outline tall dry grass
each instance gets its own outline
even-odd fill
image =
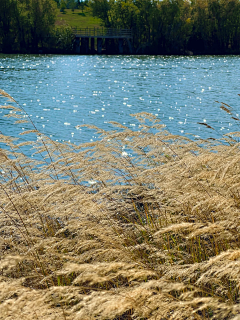
[[[161,122],[151,114],[143,113],[134,115],[139,121],[139,132],[134,131],[117,123],[111,123],[119,129],[107,132],[94,127],[102,137],[99,141],[80,145],[64,144],[54,141],[40,133],[20,106],[5,91],[0,91],[3,100],[8,98],[12,104],[7,106],[11,111],[10,115],[17,118],[17,122],[27,121],[34,127],[26,133],[36,134],[38,140],[23,142],[1,135],[0,163],[0,319],[62,319],[73,320],[96,319],[151,319],[240,319],[239,291],[240,279],[240,196],[239,131],[216,140],[211,139],[195,141],[168,133]],[[37,160],[24,154],[22,147],[29,145],[39,156]],[[221,108],[237,121],[239,120],[228,105],[222,104]]]

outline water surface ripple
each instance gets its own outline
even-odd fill
[[[239,129],[236,122],[226,113],[222,110],[216,100],[226,102],[234,108],[234,116],[238,116],[239,108],[239,78],[240,61],[238,56],[195,56],[191,57],[171,56],[106,56],[22,55],[0,55],[0,88],[12,95],[27,111],[39,130],[59,141],[70,141],[77,144],[96,139],[95,133],[87,128],[77,129],[76,125],[87,124],[93,124],[105,129],[113,128],[108,121],[118,121],[138,131],[138,122],[130,114],[144,111],[156,114],[173,134],[183,134],[190,133],[198,137],[216,137]],[[0,129],[2,133],[12,136],[17,136],[18,132],[30,128],[25,125],[14,126],[12,120],[2,117],[5,111],[1,110]],[[216,128],[216,132],[206,129],[196,122],[204,122]],[[0,100],[2,104],[7,101]]]

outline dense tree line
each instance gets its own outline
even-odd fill
[[[119,28],[131,28],[134,34],[133,45],[135,53],[171,54],[194,53],[213,54],[240,53],[240,0],[164,0],[160,1],[156,0],[89,0],[94,16],[100,17],[106,27]],[[43,47],[45,52],[71,52],[73,44],[71,29],[67,27],[55,27],[57,9],[71,8],[73,9],[82,5],[86,5],[86,1],[76,0],[0,0],[0,52],[39,52]]]
[[[71,36],[71,29],[64,27],[56,29],[55,27],[57,3],[53,0],[0,0],[0,51],[5,53],[20,52],[38,52],[43,48],[51,51],[58,50],[70,50],[72,41]]]
[[[240,0],[193,0],[189,1],[179,0],[165,0],[161,1],[145,0],[92,0],[91,4],[93,9],[93,14],[99,17],[103,20],[106,27],[119,28],[132,28],[134,33],[133,44],[134,42],[135,52],[156,53],[174,53],[178,54],[192,51],[195,53],[240,53]]]

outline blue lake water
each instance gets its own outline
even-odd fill
[[[173,134],[182,134],[190,133],[198,137],[213,137],[217,138],[226,133],[238,130],[237,122],[221,109],[216,100],[230,104],[234,111],[232,115],[237,116],[240,111],[239,105],[240,81],[240,60],[238,56],[195,56],[189,57],[175,56],[102,56],[30,55],[0,55],[0,88],[14,97],[26,110],[39,130],[44,133],[59,141],[70,141],[77,144],[97,139],[95,133],[87,128],[77,129],[76,125],[92,124],[105,129],[113,129],[108,121],[118,121],[138,131],[138,122],[130,114],[144,111],[156,114]],[[32,129],[28,124],[14,125],[13,120],[3,117],[6,111],[0,110],[0,131],[6,135],[15,136],[26,129]],[[215,132],[202,127],[196,122],[205,122],[215,128]],[[7,103],[5,98],[0,98],[0,104]]]

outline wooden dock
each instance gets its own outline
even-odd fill
[[[104,43],[106,54],[109,50],[109,43],[110,39],[116,39],[118,42],[118,53],[123,55],[123,41],[125,38],[128,45],[128,53],[132,53],[131,39],[133,38],[132,29],[124,29],[102,28],[71,28],[75,38],[75,52],[79,54],[90,54],[94,53],[101,54]],[[97,50],[95,50],[95,39],[97,39]],[[91,45],[89,48],[89,40]]]

